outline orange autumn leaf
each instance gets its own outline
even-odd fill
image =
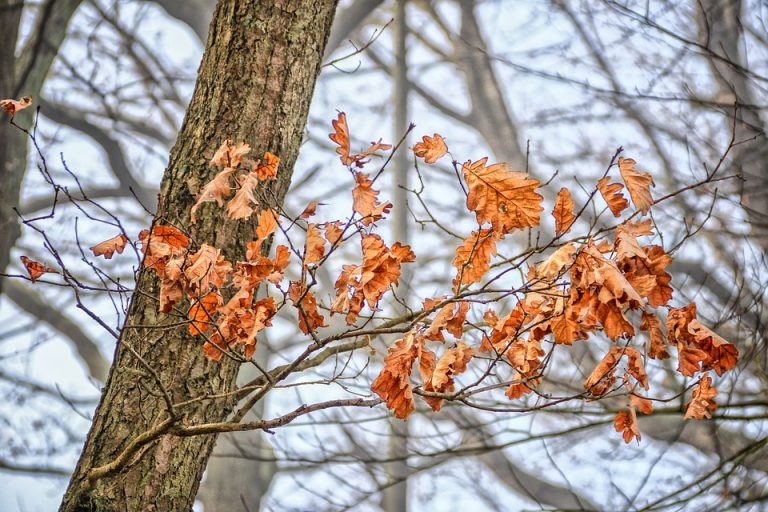
[[[647,172],[638,172],[635,167],[636,163],[633,159],[627,159],[620,157],[618,163],[620,171],[628,190],[633,203],[637,209],[641,211],[643,214],[647,214],[654,202],[650,191],[650,187],[655,186],[651,174]]]
[[[620,217],[621,213],[629,204],[628,202],[621,192],[624,187],[618,183],[609,183],[610,178],[607,176],[597,181],[597,187],[608,206],[615,217]]]
[[[606,354],[587,379],[584,384],[584,388],[594,396],[602,396],[607,392],[616,380],[615,374],[618,363],[621,357],[621,349],[616,346],[612,346],[611,350]]]
[[[633,377],[643,388],[647,390],[649,389],[649,385],[641,353],[636,349],[632,347],[624,347],[624,355],[628,358],[627,367],[627,373]]]
[[[6,112],[9,116],[13,117],[18,111],[22,110],[31,106],[33,100],[31,96],[24,96],[16,100],[10,99],[6,99],[0,100],[0,105]]]
[[[307,334],[327,325],[323,316],[319,313],[316,299],[313,293],[306,289],[305,283],[291,282],[288,291],[289,296],[298,310],[299,327],[302,333]]]
[[[188,327],[190,335],[197,335],[203,333],[207,333],[210,329],[216,311],[223,303],[223,299],[218,291],[214,291],[207,294],[191,305],[188,314],[188,318],[191,322]]]
[[[454,378],[464,372],[468,368],[468,364],[472,357],[476,354],[477,350],[459,341],[456,347],[448,350],[443,354],[437,362],[431,376],[430,385],[424,387],[432,391],[442,393],[452,392],[454,389]],[[439,411],[442,405],[443,400],[438,398],[428,402],[434,411]]]
[[[30,278],[33,283],[42,275],[46,273],[58,273],[58,270],[55,269],[30,259],[26,256],[19,256],[22,262],[30,276]]]
[[[455,313],[451,319],[447,321],[445,327],[447,331],[457,339],[461,338],[464,332],[464,326],[470,307],[470,303],[466,301],[459,302]]]
[[[635,437],[640,444],[641,436],[637,420],[636,413],[640,412],[647,415],[652,413],[653,409],[652,402],[645,398],[632,394],[629,398],[629,405],[628,410],[620,411],[616,416],[614,420],[614,427],[617,432],[623,432],[623,439],[627,444]]]
[[[555,219],[556,228],[556,235],[559,236],[568,232],[576,218],[573,212],[575,207],[570,191],[563,186],[558,193],[552,214]]]
[[[387,214],[393,205],[389,203],[380,204],[377,199],[379,192],[372,188],[373,182],[367,175],[361,172],[354,172],[356,184],[352,192],[353,198],[353,210],[361,215],[363,225],[369,225],[381,219],[385,213]]]
[[[640,236],[653,236],[654,233],[653,228],[653,221],[649,218],[648,218],[635,221],[629,220],[623,222],[616,227],[616,234],[617,236],[623,233],[628,234],[636,238]]]
[[[334,133],[329,134],[329,138],[340,146],[335,150],[340,156],[341,160],[344,165],[349,166],[353,161],[350,157],[350,136],[347,124],[345,112],[339,112],[337,120],[332,120],[332,125],[334,129]]]
[[[94,256],[103,256],[107,259],[111,259],[115,251],[120,255],[123,251],[127,242],[127,237],[122,233],[114,237],[99,243],[89,248],[93,252]]]
[[[310,223],[307,228],[306,235],[304,257],[303,264],[305,268],[310,265],[316,265],[321,261],[325,253],[325,241],[322,236],[318,227],[316,224]]]
[[[427,330],[423,335],[428,339],[432,339],[438,341],[444,341],[441,331],[444,329],[458,339],[461,338],[464,332],[464,326],[471,304],[467,301],[461,301],[457,303],[452,302],[444,305],[440,309]],[[431,310],[450,297],[444,296],[433,299],[429,298],[424,299],[423,304],[423,310]],[[434,334],[434,337],[430,337],[430,333]]]
[[[329,134],[329,138],[339,146],[336,151],[340,156],[342,163],[346,166],[354,165],[361,169],[365,164],[365,158],[374,154],[380,150],[389,150],[391,145],[378,142],[372,142],[369,148],[362,152],[357,154],[351,154],[350,143],[350,136],[345,113],[339,112],[337,119],[332,121],[334,132]]]
[[[718,408],[713,398],[717,395],[716,388],[711,388],[712,379],[709,375],[705,375],[700,380],[697,386],[692,393],[692,400],[686,406],[685,419],[712,419],[712,413]]]
[[[277,216],[272,208],[268,208],[259,212],[257,216],[257,226],[255,231],[257,239],[256,241],[257,247],[260,247],[263,242],[276,231],[278,227]]]
[[[436,133],[431,137],[425,135],[422,138],[422,142],[418,143],[413,146],[413,150],[416,156],[424,158],[427,164],[432,164],[447,153],[448,149],[443,137]]]
[[[665,269],[672,263],[672,259],[661,246],[656,245],[644,246],[640,254],[627,257],[628,244],[619,248],[623,253],[618,255],[621,269],[629,283],[637,290],[640,295],[646,298],[652,307],[659,307],[667,304],[672,297],[674,291],[670,285],[672,277]],[[625,240],[630,236],[622,231],[617,237]]]
[[[362,168],[368,161],[363,159],[369,156],[375,155],[379,151],[386,151],[392,148],[391,144],[382,143],[380,138],[380,140],[375,142],[371,142],[369,148],[360,153],[353,156],[355,163],[357,167]]]
[[[570,300],[561,297],[556,300],[556,305],[554,309],[554,314],[549,321],[549,325],[551,329],[556,344],[572,345],[575,341],[587,339],[588,335],[584,323],[580,317],[579,310],[573,306]]]
[[[269,179],[275,179],[277,175],[277,171],[279,166],[280,161],[279,157],[269,152],[265,152],[262,160],[253,171],[259,180],[263,181]]]
[[[307,219],[315,215],[317,207],[322,204],[315,200],[311,200],[307,205],[300,215],[299,217],[303,219]]]
[[[364,236],[361,241],[363,256],[363,265],[344,265],[341,273],[335,284],[336,292],[336,298],[331,308],[332,313],[347,313],[347,324],[353,324],[365,304],[372,310],[376,308],[380,299],[390,287],[398,284],[401,273],[401,264],[415,261],[415,254],[411,251],[409,246],[396,242],[391,248],[387,247],[379,235],[371,234]]]
[[[232,271],[232,265],[220,254],[221,250],[207,244],[202,244],[199,250],[193,254],[189,255],[187,265],[184,270],[184,275],[188,281],[190,288],[195,291],[196,296],[207,293],[211,286],[218,288],[222,287],[226,278]]]
[[[227,204],[226,212],[229,217],[234,220],[242,220],[250,217],[254,210],[254,206],[259,203],[255,196],[255,192],[259,184],[259,179],[256,173],[252,172],[243,176],[238,179],[240,186],[233,197]]]
[[[243,330],[247,336],[238,338],[237,342],[244,344],[244,356],[249,359],[253,356],[256,347],[257,335],[261,330],[272,325],[271,320],[277,311],[277,305],[272,297],[267,297],[254,303],[251,311],[251,315],[246,317],[246,321]]]
[[[194,225],[197,221],[196,212],[203,203],[208,202],[215,201],[219,207],[223,206],[225,200],[232,192],[233,188],[230,183],[230,177],[237,169],[230,167],[226,167],[225,169],[216,174],[214,178],[201,189],[196,202],[191,209],[191,220]]]
[[[380,299],[390,286],[398,284],[401,271],[401,263],[415,261],[415,255],[408,246],[403,246],[397,241],[390,250],[378,235],[374,234],[364,236],[361,242],[363,253],[362,273],[360,279],[360,288],[371,310],[376,307]]]
[[[185,251],[189,245],[190,239],[176,227],[168,225],[154,225],[151,231],[144,230],[139,234],[139,238],[142,243],[142,250],[147,254],[156,257],[165,257],[179,254]]]
[[[250,147],[248,144],[242,143],[233,144],[231,139],[226,139],[216,151],[210,162],[214,166],[225,168],[236,168],[240,166],[246,154],[250,153]]]
[[[473,232],[464,242],[462,246],[456,249],[456,255],[453,262],[453,266],[457,269],[457,274],[453,282],[455,290],[463,286],[475,283],[480,281],[490,268],[490,262],[492,257],[496,255],[496,243],[499,238],[498,233],[490,229],[484,229],[482,230]]]
[[[549,279],[554,279],[560,276],[563,271],[569,269],[574,262],[574,258],[577,252],[576,248],[571,241],[559,248],[543,262],[535,266],[535,275],[540,278]]]
[[[690,322],[687,330],[692,334],[698,347],[708,354],[709,358],[707,364],[707,368],[714,369],[718,376],[722,376],[724,372],[732,369],[736,366],[738,359],[738,349],[732,344],[725,340],[695,319]]]
[[[341,222],[339,221],[332,222],[326,223],[324,227],[325,237],[328,242],[333,245],[337,244],[340,240],[343,234],[343,230],[341,228]]]
[[[643,311],[640,330],[649,332],[649,340],[648,357],[654,359],[663,360],[670,357],[666,347],[666,339],[661,327],[661,321],[654,315]]]
[[[413,365],[419,354],[419,346],[422,342],[414,333],[410,332],[391,346],[384,361],[384,368],[371,386],[371,390],[385,400],[388,408],[393,411],[396,418],[405,419],[415,410],[415,402],[413,398],[413,386],[411,382],[411,376]]]
[[[628,410],[622,410],[617,413],[614,419],[614,427],[617,432],[623,432],[623,438],[625,443],[630,443],[633,438],[636,438],[639,445],[641,438],[639,427],[634,409],[632,407]]]
[[[526,173],[509,171],[507,164],[499,163],[486,167],[487,157],[474,162],[468,161],[463,165],[463,174],[469,190],[466,203],[468,208],[476,213],[478,224],[489,223],[495,231],[505,234],[517,229],[537,227],[540,222],[540,215],[543,210],[541,203],[544,198],[533,190],[540,185],[537,180],[529,178]]]
[[[736,366],[739,354],[737,348],[706,327],[696,319],[696,303],[692,303],[682,308],[670,308],[667,320],[667,335],[671,341],[676,341],[678,345],[678,356],[679,364],[678,369],[683,375],[690,376],[699,371],[706,371],[714,369],[719,376]]]
[[[584,384],[584,388],[594,396],[603,396],[610,388],[616,380],[615,373],[623,356],[626,356],[628,360],[626,373],[634,377],[640,385],[646,389],[649,387],[642,359],[642,355],[635,349],[631,347],[620,347],[614,344],[609,351],[595,368]]]

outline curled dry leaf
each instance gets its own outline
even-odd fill
[[[623,432],[623,438],[625,443],[629,444],[634,437],[640,444],[641,436],[634,408],[629,408],[629,410],[622,410],[617,413],[614,419],[614,427],[617,432]]]
[[[624,187],[618,183],[609,183],[610,178],[607,176],[597,181],[597,187],[608,206],[615,217],[620,217],[622,212],[629,204],[628,202],[621,192]]]
[[[632,376],[643,388],[648,389],[648,383],[641,353],[632,347],[620,347],[614,344],[609,351],[595,368],[584,384],[584,388],[594,396],[598,397],[605,395],[616,380],[615,373],[617,371],[619,363],[623,356],[626,356],[628,360],[626,373]]]
[[[641,331],[649,331],[649,339],[648,356],[653,359],[663,360],[668,359],[670,355],[667,350],[667,345],[665,336],[661,326],[661,321],[654,315],[643,311],[642,316]]]
[[[415,402],[413,398],[413,386],[410,379],[413,366],[418,357],[423,340],[412,332],[408,332],[405,337],[397,341],[390,348],[384,362],[384,367],[379,375],[372,384],[371,390],[385,400],[388,408],[392,410],[396,418],[405,419],[415,410]]]
[[[184,275],[188,282],[189,289],[193,296],[199,296],[208,292],[211,286],[218,288],[223,286],[225,279],[232,273],[232,265],[220,254],[221,250],[207,244],[202,244],[199,250],[193,254],[189,255],[187,263],[184,269]]]
[[[340,156],[342,163],[347,166],[351,165],[353,161],[350,157],[350,136],[345,113],[340,111],[336,120],[332,120],[332,124],[334,131],[333,133],[329,134],[329,138],[339,146],[336,151]]]
[[[737,348],[706,327],[696,319],[696,303],[692,303],[682,308],[670,308],[667,320],[667,334],[671,342],[676,342],[678,346],[678,370],[685,376],[692,376],[699,371],[703,372],[714,369],[719,376],[736,366],[739,354]]]
[[[646,215],[654,203],[649,187],[655,186],[651,174],[647,172],[638,172],[635,167],[636,163],[633,159],[619,157],[619,166],[620,172],[629,192],[632,201],[636,208]]]
[[[0,106],[5,110],[8,115],[12,117],[19,111],[27,108],[32,105],[33,98],[30,96],[24,96],[16,100],[10,99],[6,99],[0,100]]]
[[[354,172],[356,184],[352,192],[353,198],[353,210],[361,215],[361,221],[363,225],[369,225],[379,220],[390,211],[393,205],[388,202],[380,205],[377,198],[380,192],[372,188],[373,182],[367,175],[361,172]]]
[[[26,256],[19,256],[23,264],[30,276],[30,278],[33,283],[42,275],[46,273],[58,273],[58,270],[47,266],[43,264],[30,259]]]
[[[226,212],[229,217],[234,220],[240,220],[248,218],[253,214],[254,207],[259,203],[255,196],[255,192],[259,184],[259,179],[256,173],[252,172],[239,178],[240,186],[231,200],[227,204]]]
[[[427,164],[433,164],[439,159],[447,153],[448,149],[443,137],[436,133],[431,137],[425,135],[422,138],[422,142],[415,144],[413,150],[416,156],[424,158]]]
[[[255,232],[257,238],[256,244],[259,248],[263,242],[277,230],[278,226],[277,216],[274,210],[270,208],[267,208],[258,213],[257,218],[257,226]]]
[[[236,168],[240,166],[246,154],[250,153],[250,145],[243,143],[233,144],[231,139],[226,139],[217,150],[211,160],[211,165],[223,168]]]
[[[253,171],[258,179],[262,181],[269,179],[275,179],[277,175],[280,159],[279,157],[269,152],[265,152],[263,159]]]
[[[322,204],[315,200],[311,200],[307,205],[300,215],[300,218],[307,219],[315,215],[317,207]]]
[[[490,268],[490,261],[496,254],[496,243],[500,237],[496,231],[489,229],[483,229],[474,232],[464,241],[463,245],[456,249],[456,255],[453,262],[453,266],[457,269],[457,274],[453,282],[455,291],[462,286],[469,285],[480,281]]]
[[[123,251],[127,242],[127,237],[122,233],[114,237],[99,243],[89,248],[93,252],[94,256],[103,256],[107,259],[111,259],[115,251],[120,255]]]
[[[288,291],[289,296],[298,310],[298,324],[300,329],[305,335],[315,331],[319,328],[327,325],[323,316],[319,313],[316,299],[314,294],[306,288],[306,284],[301,282],[291,282]]]
[[[315,265],[321,261],[325,253],[325,241],[322,236],[318,227],[316,224],[310,223],[308,226],[306,233],[305,247],[303,264],[305,268],[311,265]]]
[[[333,245],[337,244],[340,241],[343,234],[343,230],[341,229],[341,225],[342,225],[340,221],[336,221],[324,224],[325,237],[328,242]]]
[[[372,155],[381,150],[384,151],[391,149],[391,145],[379,142],[372,142],[369,148],[362,152],[357,154],[351,154],[350,143],[350,135],[346,119],[346,114],[343,112],[339,112],[337,119],[331,122],[335,132],[329,134],[329,138],[339,146],[336,150],[343,164],[348,167],[354,165],[361,169],[367,162],[365,158]]]
[[[401,264],[415,261],[415,255],[407,245],[401,245],[398,241],[389,249],[380,237],[375,234],[364,235],[361,241],[363,260],[362,265],[344,265],[341,273],[335,284],[336,292],[336,299],[331,308],[332,313],[347,313],[347,324],[353,324],[365,304],[372,310],[376,308],[380,299],[392,285],[397,285],[401,272]]]
[[[188,318],[190,321],[188,328],[191,335],[196,335],[208,332],[213,321],[218,308],[223,305],[223,299],[218,291],[212,291],[193,303],[190,308],[188,314]]]
[[[555,219],[556,228],[556,235],[559,236],[568,232],[576,218],[573,212],[575,207],[570,191],[563,186],[558,193],[552,214]]]
[[[554,279],[560,276],[563,271],[567,271],[574,262],[574,258],[577,252],[576,248],[572,242],[570,242],[558,248],[551,256],[549,256],[546,260],[535,267],[535,273],[538,278]]]
[[[474,162],[468,161],[463,165],[463,174],[469,190],[466,203],[468,208],[476,213],[478,224],[489,223],[495,231],[505,234],[517,229],[535,227],[539,225],[541,212],[545,209],[540,205],[544,198],[533,190],[539,186],[538,180],[529,178],[526,173],[509,171],[507,164],[499,163],[486,167],[487,157]]]
[[[448,350],[443,354],[437,362],[431,376],[428,387],[425,382],[425,390],[441,393],[448,393],[454,391],[454,378],[467,370],[469,362],[472,358],[476,354],[477,350],[459,341],[456,347]],[[443,399],[434,399],[427,401],[434,411],[439,411],[443,403]]]
[[[717,405],[713,398],[717,395],[716,388],[711,388],[712,379],[709,375],[705,375],[700,380],[697,386],[692,393],[692,400],[686,405],[685,419],[712,419],[712,413],[716,410]]]
[[[191,220],[194,225],[197,221],[196,213],[202,204],[206,202],[216,201],[219,207],[223,206],[225,200],[232,192],[233,188],[230,183],[230,177],[237,169],[228,167],[215,175],[213,179],[203,187],[199,194],[196,202],[191,209]]]

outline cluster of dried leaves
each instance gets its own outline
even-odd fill
[[[398,418],[406,419],[416,408],[416,393],[436,412],[446,400],[455,400],[492,373],[486,369],[470,384],[456,391],[458,376],[470,369],[476,356],[511,368],[505,394],[511,401],[536,392],[550,359],[544,346],[569,345],[601,332],[612,341],[607,353],[584,382],[582,399],[595,400],[620,391],[628,396],[628,407],[615,416],[615,426],[627,442],[640,436],[635,413],[651,414],[650,383],[645,367],[647,359],[667,360],[676,347],[679,373],[689,378],[701,374],[685,413],[685,418],[709,418],[716,407],[710,371],[720,376],[736,366],[738,350],[697,320],[695,303],[681,308],[668,307],[673,292],[668,268],[673,260],[661,246],[641,242],[654,234],[651,220],[635,220],[638,214],[647,214],[653,205],[651,174],[636,170],[636,161],[619,157],[618,168],[624,184],[613,182],[607,174],[595,186],[617,219],[630,206],[622,191],[625,185],[637,211],[599,240],[585,237],[563,240],[580,217],[569,189],[560,189],[552,211],[555,226],[554,253],[528,269],[525,285],[511,292],[519,300],[505,315],[486,305],[495,301],[478,300],[494,278],[483,284],[492,268],[504,268],[496,247],[512,232],[540,227],[543,208],[538,181],[501,163],[489,165],[485,158],[461,165],[467,210],[474,214],[478,226],[455,251],[452,295],[426,299],[414,325],[390,347],[382,370],[371,386]],[[345,315],[348,324],[353,326],[366,306],[373,314],[387,292],[399,283],[402,264],[416,261],[410,247],[396,242],[390,247],[373,230],[393,205],[379,200],[374,177],[361,171],[371,158],[392,147],[377,141],[360,153],[352,153],[345,113],[339,113],[330,136],[353,181],[352,214],[346,221],[311,222],[319,203],[312,201],[296,219],[259,201],[258,189],[277,176],[279,158],[267,152],[259,162],[248,159],[249,145],[225,140],[210,162],[219,171],[201,190],[190,213],[193,224],[202,205],[215,201],[229,219],[242,220],[257,214],[257,226],[243,261],[228,262],[219,249],[207,244],[196,245],[178,227],[157,224],[138,235],[145,268],[157,274],[160,284],[159,309],[164,314],[185,303],[189,334],[202,338],[203,350],[210,359],[252,357],[260,330],[270,326],[276,311],[292,303],[300,330],[317,341],[317,331],[327,325],[322,311]],[[335,300],[322,308],[313,292],[315,272],[340,245],[359,237],[361,262],[345,264],[335,284]],[[449,153],[443,136],[434,133],[412,147],[415,155],[431,165]],[[279,229],[285,234],[298,226],[303,232],[303,245],[277,245],[271,258],[264,243]],[[109,258],[122,251],[129,240],[122,234],[92,247],[94,255]],[[22,257],[32,280],[55,269]],[[292,259],[300,267],[299,278],[285,284],[285,272]],[[481,333],[480,341],[473,344],[465,333],[470,329]],[[262,285],[273,287],[274,294],[256,293]],[[483,321],[467,320],[474,306],[483,310],[472,312]],[[638,331],[648,334],[638,343]],[[420,385],[412,373],[416,364]],[[667,309],[666,322],[658,312]]]

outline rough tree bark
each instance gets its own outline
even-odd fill
[[[281,156],[281,170],[270,191],[281,202],[289,185],[292,168],[297,156],[313,90],[337,1],[285,0],[268,1],[220,0],[215,11],[194,93],[161,185],[158,219],[189,230],[196,242],[216,245],[230,261],[243,258],[242,241],[253,239],[253,223],[225,221],[216,209],[207,207],[194,226],[189,223],[189,212],[194,200],[194,190],[213,176],[207,161],[225,138],[248,142],[256,155],[268,150]],[[232,362],[213,363],[205,359],[199,343],[191,339],[184,329],[160,329],[174,320],[157,313],[158,284],[154,274],[141,272],[104,392],[84,448],[62,504],[62,511],[159,510],[190,510],[214,441],[215,436],[175,437],[158,379],[175,402],[205,395],[223,393],[233,388],[238,367]],[[233,404],[228,399],[208,399],[186,409],[177,421],[190,424],[224,420]],[[152,429],[167,433],[137,451],[125,464],[111,465],[130,443]]]

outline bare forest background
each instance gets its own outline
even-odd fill
[[[670,235],[662,244],[674,252],[675,306],[696,301],[708,325],[739,347],[739,369],[718,381],[718,414],[711,421],[683,421],[679,402],[668,404],[670,413],[641,418],[642,443],[625,445],[612,429],[617,404],[609,400],[557,409],[503,414],[453,407],[398,422],[382,408],[311,416],[273,435],[257,432],[221,435],[207,470],[197,503],[200,510],[435,510],[599,509],[711,509],[768,510],[768,455],[763,447],[768,428],[768,357],[766,347],[768,264],[768,118],[768,4],[761,0],[633,1],[593,0],[393,0],[349,0],[339,4],[285,209],[299,213],[311,199],[330,209],[349,186],[333,178],[339,164],[328,134],[337,109],[346,112],[358,145],[378,138],[397,142],[412,121],[417,127],[411,136],[441,132],[454,153],[505,161],[544,183],[553,178],[583,200],[619,145],[653,174],[658,190],[675,190],[702,179],[735,140],[724,161],[725,173],[741,177],[678,196],[653,211],[652,220]],[[35,2],[0,0],[0,99],[32,95],[36,106],[17,115],[16,124],[35,127],[47,173],[74,190],[73,172],[89,199],[97,199],[136,231],[149,225],[163,171],[190,96],[215,4],[214,0],[43,0]],[[49,510],[58,505],[83,443],[114,349],[114,341],[76,305],[80,300],[112,327],[119,326],[124,312],[101,295],[33,285],[23,280],[0,276],[0,386],[6,398],[0,408],[0,500],[3,510]],[[418,196],[412,153],[400,150],[393,159],[394,173],[381,192],[398,207],[387,225],[393,239],[411,243],[420,258],[398,293],[413,305],[441,288],[457,245],[425,229],[425,211],[437,211],[443,225],[461,226],[463,198],[450,184],[454,171],[447,163],[434,169],[434,185]],[[47,253],[35,233],[23,230],[17,218],[45,214],[53,201],[35,148],[5,118],[0,126],[0,273],[23,275],[20,254],[44,262]],[[107,238],[75,206],[58,204],[56,225],[47,230],[63,257],[80,259],[80,249]],[[583,342],[572,347],[573,364],[562,367],[553,391],[574,390],[604,354],[596,346]],[[260,364],[282,364],[296,334],[284,328],[260,346]],[[359,379],[340,384],[365,391],[372,380],[366,367],[377,367],[393,338],[376,340],[359,368]],[[663,385],[672,395],[685,385],[670,367]],[[106,267],[128,283],[134,271],[116,260]],[[296,405],[326,391],[319,387],[294,391]],[[100,277],[84,264],[82,281],[98,284]],[[257,417],[280,405],[266,401],[252,411]],[[318,275],[331,290],[335,275]]]

